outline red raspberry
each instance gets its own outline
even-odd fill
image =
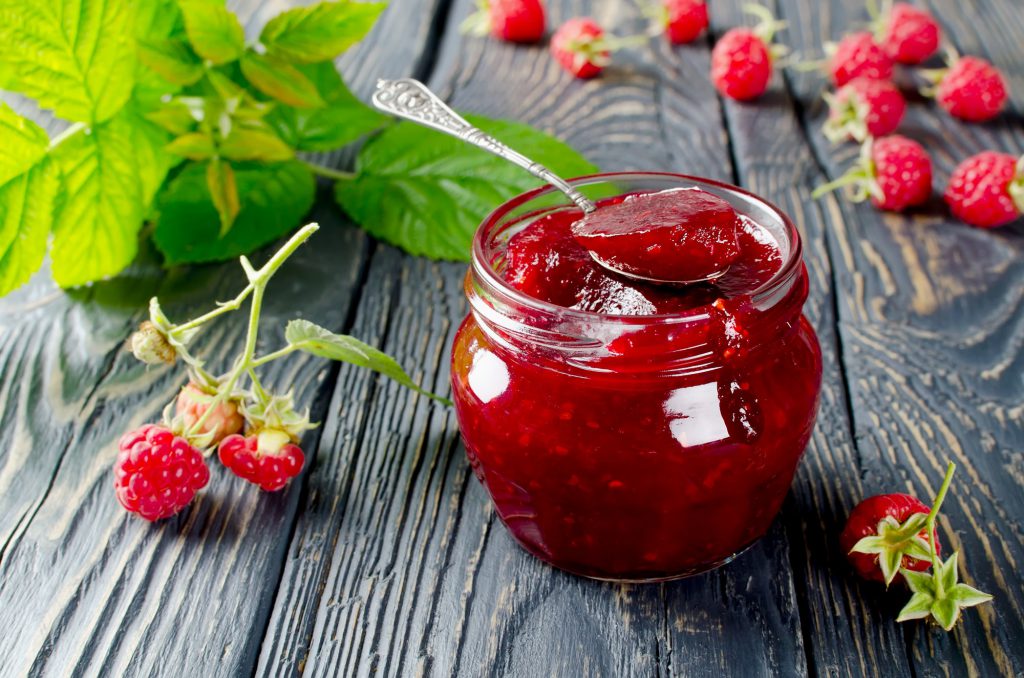
[[[942,75],[936,90],[936,100],[942,108],[955,117],[968,121],[975,122],[990,120],[1000,113],[1006,104],[1008,97],[1008,89],[1004,78],[999,70],[988,62],[980,58],[968,56],[959,59],[948,68]]]
[[[857,77],[865,77],[873,79],[887,80],[891,78],[893,71],[893,60],[883,48],[876,43],[871,33],[864,31],[845,36],[836,46],[830,62],[831,73],[835,86],[842,86]]]
[[[124,435],[119,442],[119,452],[114,467],[116,497],[124,508],[149,521],[153,521],[174,515],[191,502],[196,492],[208,483],[209,471],[202,454],[185,439],[174,435],[170,430],[163,426],[148,424]]]
[[[859,201],[869,197],[875,206],[884,210],[899,211],[924,203],[930,197],[932,176],[931,159],[920,144],[903,136],[892,135],[873,142],[869,139],[863,146],[861,157],[857,165],[840,178],[816,189],[813,195],[817,197],[827,191],[844,186],[852,187],[851,199]]]
[[[763,94],[772,76],[772,58],[769,48],[763,39],[753,30],[746,28],[733,28],[726,32],[714,46],[711,57],[711,80],[718,91],[724,96],[737,100],[751,100]]]
[[[291,438],[287,433],[274,429],[264,429],[257,434],[246,436],[235,434],[224,439],[219,446],[218,454],[220,461],[236,475],[243,479],[258,485],[266,491],[276,491],[284,487],[290,479],[298,475],[304,464],[304,455],[301,449],[291,442]]]
[[[551,53],[557,62],[567,71],[578,78],[585,79],[592,78],[600,74],[610,61],[610,51],[606,44],[603,29],[591,18],[573,18],[563,24],[552,37],[550,47]]]
[[[889,81],[860,77],[852,80],[842,87],[833,95],[824,95],[830,107],[830,114],[823,128],[825,134],[833,143],[850,138],[862,143],[868,136],[880,137],[895,131],[904,115],[906,107],[905,100],[898,88]]]
[[[665,26],[669,40],[674,44],[682,44],[691,42],[701,35],[708,26],[708,15],[707,6],[704,0],[664,0],[666,19]]]
[[[212,434],[211,440],[202,444],[211,446],[215,445],[228,435],[239,432],[245,423],[236,402],[228,400],[218,404],[215,410],[205,419],[201,428],[196,433],[200,435]],[[204,415],[215,396],[208,393],[195,383],[191,382],[181,389],[176,404],[176,417],[180,417],[184,430],[189,431],[196,422]]]
[[[874,143],[871,155],[875,171],[875,179],[880,190],[880,195],[872,195],[872,202],[875,206],[885,210],[898,211],[924,203],[931,196],[932,170],[930,157],[922,146],[913,140],[897,135],[892,135],[878,140]]]
[[[889,13],[878,20],[876,33],[879,37],[879,41],[891,57],[898,63],[913,65],[921,63],[933,55],[938,49],[941,37],[941,30],[939,24],[929,12],[904,2],[899,2],[894,5]]]
[[[753,28],[733,28],[726,32],[714,46],[711,57],[711,81],[723,96],[738,100],[748,100],[761,96],[771,79],[774,59],[787,51],[782,45],[772,45],[773,33],[785,27],[785,22],[777,21],[767,8],[757,5],[747,5],[745,9],[759,18],[760,22]]]
[[[461,32],[483,35],[489,33],[501,40],[518,43],[536,43],[544,36],[546,21],[544,6],[541,0],[483,0],[480,10],[467,18],[460,27]]]
[[[914,497],[906,494],[894,493],[870,497],[860,502],[851,513],[840,537],[840,545],[853,567],[862,578],[873,581],[885,582],[877,553],[852,552],[853,547],[863,538],[878,536],[902,524],[914,514],[928,514],[931,508]],[[920,572],[926,571],[931,565],[930,561],[904,556],[899,561],[900,567]],[[930,535],[923,529],[919,535],[925,542],[930,541]],[[937,541],[935,545],[935,553],[941,553],[941,544]],[[902,575],[896,574],[892,581],[899,582],[903,580]]]
[[[966,159],[954,169],[943,197],[956,217],[971,225],[984,228],[997,227],[1015,220],[1024,212],[1024,158],[1018,159],[1010,154],[986,151]]]

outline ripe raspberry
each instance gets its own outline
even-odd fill
[[[707,6],[704,0],[664,0],[665,28],[669,39],[672,44],[683,44],[691,42],[701,35],[708,26],[708,15]]]
[[[939,24],[929,12],[904,2],[897,2],[892,8],[888,15],[880,17],[875,24],[879,42],[896,62],[911,65],[919,64],[933,55],[938,49],[941,37],[941,30]]]
[[[1010,154],[986,151],[966,159],[954,169],[945,192],[944,198],[954,215],[970,225],[985,228],[992,228],[1011,222],[1024,212],[1024,157],[1018,159]]]
[[[826,137],[835,143],[850,138],[862,143],[868,136],[879,137],[892,133],[898,126],[905,112],[906,106],[904,98],[897,87],[888,81],[860,77],[852,80],[842,87],[833,95],[825,94],[830,110],[830,114],[823,128]]]
[[[517,43],[536,43],[544,36],[546,21],[544,6],[541,0],[479,0],[480,9],[466,19],[460,27],[461,32],[483,36],[489,33],[501,40]]]
[[[257,434],[246,436],[235,434],[224,439],[219,446],[218,456],[222,463],[236,475],[243,479],[258,485],[265,491],[276,491],[284,487],[290,479],[298,475],[304,464],[304,454],[288,434],[276,429],[264,429]]]
[[[149,521],[153,521],[174,515],[191,502],[196,492],[207,484],[210,472],[201,453],[183,438],[175,436],[170,430],[162,426],[148,424],[124,435],[119,442],[119,452],[114,467],[116,497],[124,508]]]
[[[611,52],[606,43],[604,31],[592,18],[572,18],[563,24],[552,36],[550,50],[556,61],[567,71],[578,78],[586,79],[595,77],[601,73],[610,61]]]
[[[767,46],[752,30],[744,28],[732,28],[715,44],[711,58],[711,80],[718,91],[724,96],[738,100],[749,100],[760,96],[766,89],[772,74],[772,60]]]
[[[1008,97],[1008,92],[1005,80],[1000,71],[990,63],[981,58],[966,56],[957,60],[944,72],[939,71],[941,79],[938,84],[935,94],[937,101],[942,108],[955,117],[972,122],[980,122],[994,118],[1005,107]]]
[[[865,77],[878,80],[889,80],[893,72],[893,61],[887,52],[876,43],[871,33],[865,31],[847,35],[835,46],[830,63],[831,75],[836,86],[842,86],[857,77]]]
[[[850,194],[851,200],[858,202],[870,197],[873,204],[883,210],[899,211],[924,203],[931,194],[932,171],[930,157],[919,143],[902,136],[894,135],[873,141],[869,139],[863,146],[860,160],[857,165],[840,178],[815,190],[812,196],[817,197],[830,190],[841,187],[849,187],[853,189]]]
[[[219,403],[214,411],[205,420],[196,435],[211,435],[209,445],[215,445],[228,435],[239,432],[245,423],[236,402],[229,400]],[[206,392],[197,384],[191,382],[181,389],[176,404],[176,417],[180,418],[184,430],[189,431],[208,409],[215,396]]]
[[[738,100],[749,100],[760,96],[765,90],[772,76],[773,60],[785,52],[785,47],[771,44],[774,33],[785,26],[784,22],[776,21],[767,9],[759,6],[749,6],[748,11],[756,14],[762,20],[755,28],[733,28],[726,32],[714,46],[711,57],[711,81],[723,96]]]

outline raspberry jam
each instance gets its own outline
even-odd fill
[[[730,266],[740,253],[737,237],[740,226],[739,216],[729,203],[714,195],[696,188],[679,188],[660,192],[635,194],[603,202],[602,207],[572,224],[571,231],[576,240],[599,260],[614,270],[655,281],[698,281],[715,277]]]
[[[478,230],[466,288],[472,311],[457,332],[452,355],[452,383],[457,414],[471,464],[491,496],[499,516],[522,547],[555,566],[590,577],[628,581],[665,580],[720,566],[765,533],[782,504],[813,426],[820,386],[821,358],[815,334],[801,312],[808,285],[797,231],[783,214],[753,195],[723,184],[673,174],[612,174],[575,180],[574,185],[605,208],[653,192],[697,186],[735,209],[735,252],[726,274],[713,283],[682,287],[643,284],[607,271],[595,262],[572,228],[582,214],[550,189],[540,189],[511,200],[490,216]],[[676,258],[688,256],[686,245],[674,248]]]

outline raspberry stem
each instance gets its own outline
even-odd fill
[[[231,397],[234,387],[242,375],[248,373],[253,379],[254,387],[263,392],[254,371],[256,365],[254,361],[262,303],[267,284],[272,277],[294,251],[320,227],[314,223],[306,226],[294,234],[271,258],[262,268],[256,271],[246,257],[241,257],[240,262],[250,281],[249,285],[233,300],[197,320],[204,319],[199,323],[192,321],[182,326],[172,328],[171,332],[181,332],[183,327],[188,326],[192,329],[211,319],[236,308],[251,294],[249,320],[243,351],[228,374],[215,381],[218,385],[216,394],[205,411],[193,424],[185,434],[186,439],[201,430],[206,421],[222,402]],[[279,357],[284,354],[283,349],[263,357],[259,364],[265,364],[270,356]]]
[[[926,520],[925,527],[929,536],[929,548],[931,555],[932,566],[935,573],[939,572],[940,563],[936,548],[936,522],[939,511],[949,489],[956,466],[954,462],[949,462],[944,480],[934,501]]]
[[[215,318],[226,313],[239,309],[244,301],[253,290],[253,286],[250,284],[237,296],[229,302],[218,303],[217,308],[184,324],[175,326],[171,329],[171,333],[180,338],[181,335],[189,330],[197,328]]]
[[[255,359],[251,360],[251,366],[256,367],[261,366],[286,355],[300,348],[292,344]]]
[[[260,400],[265,400],[269,397],[267,392],[263,387],[261,382],[258,377],[253,365],[250,366],[248,373],[254,389],[256,392]]]

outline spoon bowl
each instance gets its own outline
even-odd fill
[[[600,256],[593,252],[589,252],[592,259],[603,268],[611,272],[638,282],[663,286],[675,286],[679,287],[714,282],[726,274],[729,270],[729,266],[696,280],[668,280],[644,276],[631,272],[620,269],[611,263],[602,259]]]

